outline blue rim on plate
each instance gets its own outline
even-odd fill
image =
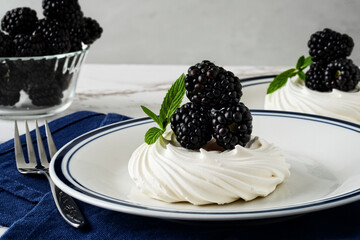
[[[272,79],[276,77],[278,75],[263,75],[265,76],[260,76],[245,78],[240,79],[241,83],[243,88],[248,87],[254,86],[255,85],[264,84],[268,85],[272,80]]]
[[[112,124],[92,131],[80,136],[67,144],[57,152],[51,162],[50,169],[50,174],[59,188],[76,198],[94,205],[112,210],[148,216],[163,217],[172,219],[191,220],[245,220],[263,218],[288,216],[296,214],[314,211],[349,203],[360,199],[360,187],[352,191],[332,197],[292,206],[261,210],[221,212],[215,211],[198,212],[183,210],[166,209],[153,206],[147,206],[107,196],[101,193],[88,188],[80,183],[71,175],[69,167],[72,157],[76,152],[87,144],[103,136],[132,127],[149,123],[153,121],[147,117],[145,117]],[[264,116],[284,118],[294,118],[309,121],[313,121],[334,126],[343,128],[349,131],[360,133],[360,125],[328,117],[312,115],[303,113],[267,110],[250,110],[254,116]],[[244,87],[252,85],[269,83],[269,76],[264,77],[257,77],[242,80]],[[64,162],[66,166],[64,169]],[[70,155],[68,153],[72,151]]]

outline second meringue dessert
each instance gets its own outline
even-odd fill
[[[359,67],[354,64],[351,59],[346,58],[350,55],[354,45],[352,38],[345,34],[338,33],[329,29],[323,29],[325,30],[314,33],[308,42],[310,57],[306,58],[302,57],[298,60],[297,66],[278,75],[269,86],[265,100],[264,109],[275,110],[293,111],[313,114],[331,117],[360,124],[360,72]],[[309,67],[309,69],[306,73],[303,71]]]
[[[161,107],[159,116],[142,106],[143,110],[158,124],[160,128],[154,127],[149,129],[145,136],[145,142],[134,151],[129,161],[128,168],[130,176],[140,191],[152,198],[171,203],[176,202],[188,202],[195,205],[214,204],[225,204],[241,199],[248,201],[260,197],[265,197],[275,190],[277,185],[283,182],[290,174],[290,167],[280,149],[259,136],[252,136],[252,116],[249,110],[240,100],[242,94],[240,80],[230,72],[208,61],[204,61],[189,68],[187,76],[182,75],[173,85],[168,92]],[[180,106],[185,90],[187,97],[192,101]],[[171,123],[171,130],[165,127]]]

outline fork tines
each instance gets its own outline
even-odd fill
[[[15,155],[17,167],[18,171],[23,174],[44,174],[47,178],[50,184],[51,190],[55,203],[55,204],[61,215],[71,226],[78,228],[85,224],[85,220],[82,214],[75,201],[68,195],[56,186],[53,182],[49,175],[49,168],[48,170],[49,163],[45,151],[43,143],[39,129],[37,121],[35,130],[37,141],[37,146],[40,164],[37,163],[34,151],[34,148],[30,134],[27,121],[25,124],[26,132],[26,140],[27,144],[28,154],[29,161],[26,163],[20,139],[17,122],[15,120],[15,130],[14,139]],[[47,137],[47,141],[49,149],[50,157],[52,158],[56,151],[56,148],[51,135],[49,127],[47,122],[45,122],[45,126]]]
[[[25,168],[36,168],[37,164],[35,152],[30,133],[27,120],[25,123],[25,128],[26,140],[28,156],[28,162],[26,162],[22,148],[19,133],[17,121],[15,121],[15,131],[14,138],[15,154],[17,166],[19,170]],[[38,125],[37,120],[35,130],[36,134],[37,144],[38,153],[41,165],[44,168],[48,168],[49,164],[44,147]],[[50,157],[54,155],[56,151],[56,147],[53,140],[47,121],[45,121],[45,126]]]

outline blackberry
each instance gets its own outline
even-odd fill
[[[46,45],[46,53],[50,55],[55,54],[66,53],[70,51],[71,45],[69,33],[65,27],[65,26],[56,20],[42,19],[37,23],[37,28],[35,32],[36,35],[40,35],[43,39]]]
[[[242,95],[242,86],[238,77],[234,76],[233,72],[227,71],[223,67],[219,67],[209,61],[205,60],[202,62],[190,67],[186,76],[185,79],[186,94],[190,101],[195,104],[210,108],[214,108],[218,109],[227,106],[236,104],[239,102]]]
[[[186,103],[179,108],[175,111],[171,118],[171,127],[176,136],[177,141],[184,147],[188,149],[198,149],[205,145],[211,138],[211,125],[209,116],[205,110],[197,106],[192,103]]]
[[[352,38],[345,34],[339,33],[327,28],[323,30],[315,33],[311,35],[309,42],[308,40],[309,53],[315,63],[316,62],[328,63],[336,59],[344,58],[350,55],[354,46],[354,42]]]
[[[310,69],[306,72],[306,77],[305,84],[308,88],[316,91],[325,92],[331,91],[332,88],[326,85],[325,82],[325,67],[327,67],[323,65],[318,63],[315,63],[310,65]]]
[[[350,91],[355,89],[360,80],[360,71],[358,67],[349,59],[338,59],[328,64],[326,68],[324,76],[325,76],[325,84],[329,87],[337,89],[343,91]]]
[[[0,62],[0,105],[9,106],[11,106],[18,102],[20,98],[20,92],[21,86],[19,86],[16,82],[11,79],[10,78],[10,71],[9,66],[6,62],[2,62],[1,64]]]
[[[82,22],[79,26],[73,27],[72,26],[69,30],[70,41],[71,43],[71,47],[70,51],[72,52],[82,50],[82,42],[85,37],[86,37],[85,22],[86,21],[82,21]]]
[[[52,106],[56,105],[60,103],[63,96],[61,87],[56,80],[55,76],[57,71],[54,70],[56,63],[57,59],[47,59],[35,60],[31,59],[27,61],[26,60],[26,64],[23,68],[28,74],[23,88],[28,95],[34,105],[39,106]]]
[[[0,57],[11,57],[13,54],[13,43],[11,37],[7,35],[0,31]]]
[[[38,20],[37,16],[36,11],[32,9],[27,7],[22,7],[24,8],[16,8],[6,12],[4,16],[1,21],[1,26],[2,30],[6,32],[10,35],[14,36],[18,34],[25,34],[29,35],[35,30],[36,24]]]
[[[36,106],[52,106],[60,104],[63,96],[61,88],[56,82],[52,82],[51,84],[45,85],[34,86],[28,90],[28,94],[30,99],[31,99],[33,104]]]
[[[14,37],[14,57],[19,57],[40,56],[44,54],[45,50],[45,43],[42,38],[38,35],[34,35],[30,36],[29,35],[19,34]]]
[[[56,20],[60,22],[68,28],[78,26],[81,24],[83,17],[83,13],[79,4],[77,0],[44,0],[42,1],[43,13],[46,18]]]
[[[47,86],[55,82],[55,70],[54,70],[56,62],[56,59],[47,59],[35,60],[31,59],[27,61],[26,62],[26,66],[25,64],[24,68],[27,73],[28,71],[27,80],[25,83],[24,89],[27,93],[28,92],[32,89],[43,89]]]
[[[252,116],[248,108],[241,102],[236,105],[224,108],[217,110],[212,110],[211,114],[211,118],[213,130],[213,136],[216,140],[217,144],[225,149],[234,149],[236,145],[245,146],[251,137],[252,127]]]
[[[0,89],[0,105],[8,106],[12,106],[16,104],[19,101],[20,97],[20,93],[18,90]]]
[[[60,87],[63,91],[69,88],[69,87],[71,83],[71,81],[73,77],[73,73],[67,72],[64,74],[58,74],[55,76],[55,80],[56,80]]]
[[[9,74],[9,68],[8,64],[4,61],[2,62],[0,62],[0,79],[4,77]]]
[[[70,59],[64,58],[58,59],[56,72],[55,73],[55,80],[59,85],[63,91],[69,88],[70,85],[72,81],[72,79],[75,73],[74,72],[69,70],[67,65],[71,63],[71,65],[78,66],[79,62],[82,59],[74,57],[70,57]]]
[[[83,39],[82,39],[85,44],[91,44],[101,37],[103,30],[100,25],[97,21],[91,18],[87,17],[84,18],[85,29],[85,33]]]
[[[9,81],[7,85],[10,89],[14,89],[19,90],[24,89],[25,83],[25,79],[27,79],[31,71],[28,67],[28,62],[30,61],[25,61],[18,59],[20,60],[11,61],[7,61],[7,65],[9,69]]]

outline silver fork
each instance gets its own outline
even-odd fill
[[[15,155],[17,167],[18,171],[23,174],[44,174],[47,178],[50,184],[52,194],[56,205],[62,217],[73,227],[78,228],[85,224],[85,220],[81,212],[75,202],[70,196],[65,193],[54,184],[49,175],[49,164],[44,147],[40,133],[37,120],[36,123],[36,136],[40,163],[37,162],[35,154],[34,148],[31,137],[29,131],[28,123],[25,124],[26,130],[26,139],[28,155],[28,162],[25,161],[25,159],[20,140],[18,126],[15,120],[15,135],[14,139]],[[51,159],[57,150],[55,145],[47,122],[45,120],[45,127],[46,131],[48,148],[49,148],[50,157]]]

